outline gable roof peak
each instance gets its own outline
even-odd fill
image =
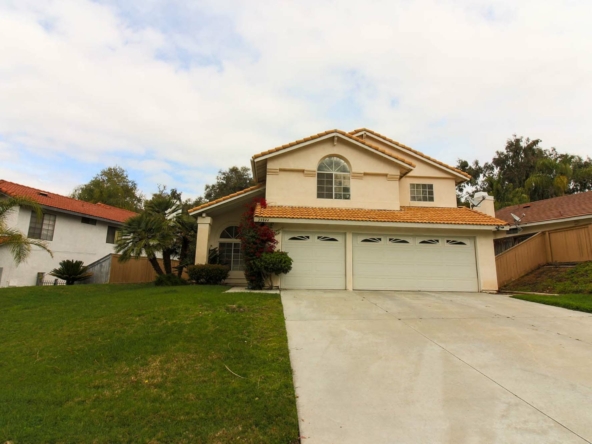
[[[470,175],[456,168],[438,160],[427,155],[406,145],[394,140],[387,137],[377,132],[367,128],[363,127],[364,128],[359,128],[349,133],[355,136],[361,133],[367,133],[371,135],[381,139],[413,154],[414,154],[453,172],[463,177],[467,180],[471,179]]]

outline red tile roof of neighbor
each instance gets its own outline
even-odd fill
[[[510,213],[512,213],[521,218],[523,224],[556,220],[589,215],[592,216],[592,191],[580,193],[527,203],[506,207],[496,211],[496,217],[504,220],[514,225],[514,220]]]
[[[90,217],[98,218],[121,223],[138,213],[100,203],[96,204],[82,201],[50,192],[29,187],[4,180],[0,180],[0,192],[13,197],[26,197],[35,201],[42,206],[75,213]]]
[[[295,219],[330,220],[370,222],[414,223],[431,224],[478,225],[487,226],[505,226],[507,222],[464,207],[458,208],[424,207],[403,207],[399,210],[381,210],[350,208],[295,207],[291,206],[269,206],[265,208],[258,206],[254,216],[265,218]]]

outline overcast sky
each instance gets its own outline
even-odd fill
[[[433,0],[342,1],[106,0],[0,0],[0,178],[66,194],[107,166],[122,165],[146,194],[155,191],[157,183],[176,187],[188,196],[202,195],[204,184],[212,182],[218,169],[236,165],[248,165],[252,154],[328,129],[368,127],[453,165],[457,158],[489,160],[513,133],[543,140],[543,146],[584,155],[592,154],[589,141],[592,134],[592,1],[503,0],[494,2]]]

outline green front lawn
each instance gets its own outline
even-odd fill
[[[155,287],[151,285],[81,285],[69,287],[39,287],[0,289],[0,442],[27,443],[121,443],[293,443],[298,442],[298,425],[283,313],[279,295],[234,293],[223,295],[224,287]]]
[[[592,294],[564,294],[566,295],[554,296],[530,295],[514,295],[513,298],[534,302],[561,307],[563,308],[585,312],[592,313]]]

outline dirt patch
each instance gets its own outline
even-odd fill
[[[590,293],[592,289],[592,262],[586,262],[573,266],[544,266],[504,286],[501,290],[507,292],[518,291],[542,293]]]

